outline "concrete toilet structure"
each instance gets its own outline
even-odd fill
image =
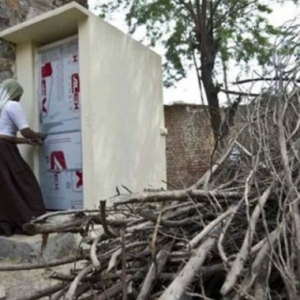
[[[47,208],[51,210],[82,209],[98,207],[100,199],[105,199],[114,195],[117,187],[123,185],[134,191],[141,191],[147,187],[160,188],[165,186],[163,182],[166,178],[165,137],[162,92],[162,78],[161,57],[74,2],[0,32],[0,38],[16,45],[16,78],[23,85],[25,92],[21,101],[31,127],[47,134],[44,146],[38,150],[27,146],[21,146],[21,153],[33,169],[41,185]]]

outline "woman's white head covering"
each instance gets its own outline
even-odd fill
[[[22,87],[16,80],[12,79],[5,79],[0,85],[0,115],[2,111],[2,110],[6,103],[10,100],[15,100],[15,99],[23,94],[23,89]]]

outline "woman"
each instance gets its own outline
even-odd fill
[[[33,172],[21,156],[17,148],[17,144],[23,144],[38,145],[42,144],[44,137],[40,134],[35,132],[29,128],[21,106],[19,102],[23,93],[23,89],[19,83],[12,79],[6,79],[0,85],[0,235],[10,236],[16,233],[22,233],[22,226],[33,218],[45,213],[45,208],[40,188]],[[23,139],[16,136],[17,130],[21,132]]]

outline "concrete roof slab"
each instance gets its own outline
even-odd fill
[[[71,3],[28,20],[10,28],[0,32],[0,39],[2,39],[15,44],[19,44],[27,41],[31,41],[39,45],[41,45],[55,41],[73,35],[77,34],[78,28],[78,21],[87,18],[91,13],[85,8],[75,2],[71,2]]]

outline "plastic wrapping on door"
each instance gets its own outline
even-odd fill
[[[83,193],[82,152],[80,120],[81,113],[80,100],[80,83],[79,66],[78,45],[77,38],[72,40],[64,41],[57,45],[45,47],[39,51],[38,58],[38,75],[39,115],[40,131],[47,134],[47,138],[40,150],[40,182],[47,209],[55,210],[80,209],[83,207]]]

